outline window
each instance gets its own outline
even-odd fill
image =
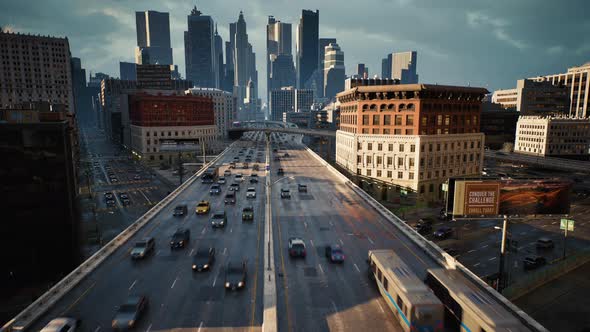
[[[425,116],[424,115],[421,119],[421,124],[422,126],[426,126],[428,121],[428,118]]]
[[[429,191],[431,194],[434,190],[434,186],[435,185],[431,184],[429,186]]]
[[[383,129],[383,134],[385,135],[389,135],[390,133],[390,129]]]
[[[373,125],[377,125],[381,124],[379,122],[379,115],[373,115]]]
[[[362,163],[362,156],[358,155],[357,156],[357,163]]]
[[[362,122],[363,125],[369,125],[369,115],[363,115]]]
[[[392,171],[387,171],[387,176],[388,178],[392,178]]]
[[[393,157],[387,157],[387,165],[392,165],[393,163]]]
[[[398,295],[397,297],[397,301],[396,301],[398,305],[399,308],[402,309],[400,308],[404,307],[404,303],[400,296]]]
[[[371,176],[371,169],[367,169],[366,171],[366,175],[369,176]]]
[[[379,134],[380,129],[378,128],[373,128],[372,130],[372,134]]]
[[[444,122],[445,126],[449,126],[450,124],[450,115],[445,115]]]
[[[391,115],[384,115],[384,119],[383,124],[386,125],[391,125]]]
[[[367,128],[363,128],[362,131],[363,134],[369,134],[369,129]]]
[[[366,156],[366,164],[371,164],[372,162],[372,156]]]
[[[381,170],[377,170],[377,175],[375,176],[380,177],[382,176],[382,171]]]
[[[440,125],[438,126],[442,125],[442,121],[443,121],[442,115],[437,115],[437,125]]]
[[[424,185],[421,185],[420,187],[420,191],[418,192],[423,193],[424,193]]]
[[[409,158],[409,165],[410,167],[414,167],[415,166],[415,162],[414,158]]]
[[[403,179],[403,172],[399,171],[398,172],[398,177],[397,175],[398,179]]]
[[[389,144],[388,147],[388,151],[393,151],[393,144]]]
[[[150,131],[146,132],[146,136],[149,137],[150,136],[150,132],[148,132]]]
[[[429,152],[432,152],[433,150],[433,144],[430,143],[429,146]]]
[[[157,137],[158,135],[158,133],[156,132],[154,132],[154,137]]]
[[[412,115],[407,115],[406,118],[406,125],[413,125],[413,120],[414,116]]]
[[[420,158],[420,167],[423,167],[424,165],[424,158]]]
[[[408,135],[412,135],[414,134],[414,130],[412,129],[407,129],[405,131],[407,136]]]
[[[378,151],[382,151],[382,143],[378,143],[377,149]]]
[[[402,116],[400,115],[396,115],[395,118],[395,125],[402,125]]]
[[[413,172],[409,172],[409,179],[412,180],[414,179],[414,173]]]
[[[410,146],[410,152],[415,152],[415,145],[413,144],[411,145]]]
[[[362,148],[362,143],[358,142],[357,143],[357,150],[361,150]]]
[[[396,135],[400,135],[402,134],[402,130],[400,129],[394,129],[394,134]]]
[[[398,157],[398,166],[403,166],[403,161],[404,161],[403,157]]]
[[[382,156],[377,156],[377,164],[380,165],[382,164]]]
[[[368,143],[367,146],[367,150],[371,151],[372,149],[372,143]]]
[[[380,282],[381,280],[382,274],[380,269],[378,267],[377,270],[377,278]]]

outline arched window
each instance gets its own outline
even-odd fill
[[[364,111],[368,109],[368,105],[366,104],[365,103],[362,107],[363,112]]]
[[[407,110],[414,110],[415,108],[414,104],[411,103],[407,105]]]
[[[377,109],[377,105],[375,104],[371,104],[370,106],[370,110],[376,110]]]
[[[386,109],[387,105],[385,104],[381,104],[380,107],[380,111],[382,111]]]
[[[399,111],[402,111],[406,109],[406,105],[404,104],[400,104],[399,107]]]
[[[395,105],[393,104],[388,104],[387,109],[388,107],[388,110],[394,111],[395,109]]]

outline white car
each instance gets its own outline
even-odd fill
[[[76,319],[70,318],[55,318],[46,325],[40,332],[72,332],[77,330],[78,322]]]
[[[244,180],[243,174],[241,173],[237,173],[239,174],[236,174],[234,178],[234,182],[243,182]]]
[[[226,182],[226,181],[225,177],[219,177],[217,183],[218,184],[225,184]]]
[[[256,189],[253,187],[248,187],[246,194],[246,198],[256,198]]]

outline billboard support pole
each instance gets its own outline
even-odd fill
[[[563,250],[563,255],[562,259],[565,260],[566,256],[566,246],[567,236],[569,224],[569,220],[568,218],[565,229],[564,228],[564,233]],[[567,219],[567,216],[566,217]]]
[[[504,214],[503,218],[502,237],[499,264],[499,269],[497,289],[499,293],[501,293],[504,285],[503,284],[505,280],[504,275],[504,263],[506,248],[507,231],[508,223],[508,216]]]

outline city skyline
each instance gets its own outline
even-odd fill
[[[511,87],[516,79],[562,71],[567,67],[580,65],[588,61],[590,53],[590,37],[576,38],[577,32],[586,29],[589,23],[583,14],[590,5],[577,0],[566,7],[546,0],[537,6],[534,17],[527,15],[528,7],[505,2],[486,5],[457,0],[446,8],[440,8],[436,1],[403,1],[385,4],[354,4],[346,10],[336,9],[330,4],[305,1],[294,5],[253,3],[247,8],[237,1],[221,4],[199,4],[199,8],[213,17],[224,41],[229,40],[229,25],[242,9],[249,25],[249,35],[257,56],[258,70],[265,73],[265,32],[268,15],[280,17],[281,21],[296,25],[302,9],[320,10],[320,38],[327,36],[337,38],[339,44],[346,53],[347,75],[351,75],[356,63],[364,63],[370,68],[381,68],[381,58],[388,53],[415,50],[420,54],[420,81],[430,83],[481,86],[492,90]],[[170,13],[171,38],[174,62],[179,65],[179,72],[185,73],[184,62],[183,32],[186,28],[186,14],[194,4],[150,1],[139,4],[120,2],[95,3],[54,0],[47,7],[28,1],[13,3],[3,3],[0,20],[5,28],[16,32],[68,37],[73,56],[80,57],[85,64],[88,72],[104,72],[112,76],[118,76],[118,61],[134,61],[133,48],[136,44],[135,12],[150,10]],[[372,19],[355,25],[350,24],[358,12],[377,5],[388,10],[379,10]],[[566,24],[550,18],[559,17],[560,13],[569,17]],[[266,76],[261,74],[258,84],[266,87]],[[264,100],[266,92],[263,88],[258,95]]]

